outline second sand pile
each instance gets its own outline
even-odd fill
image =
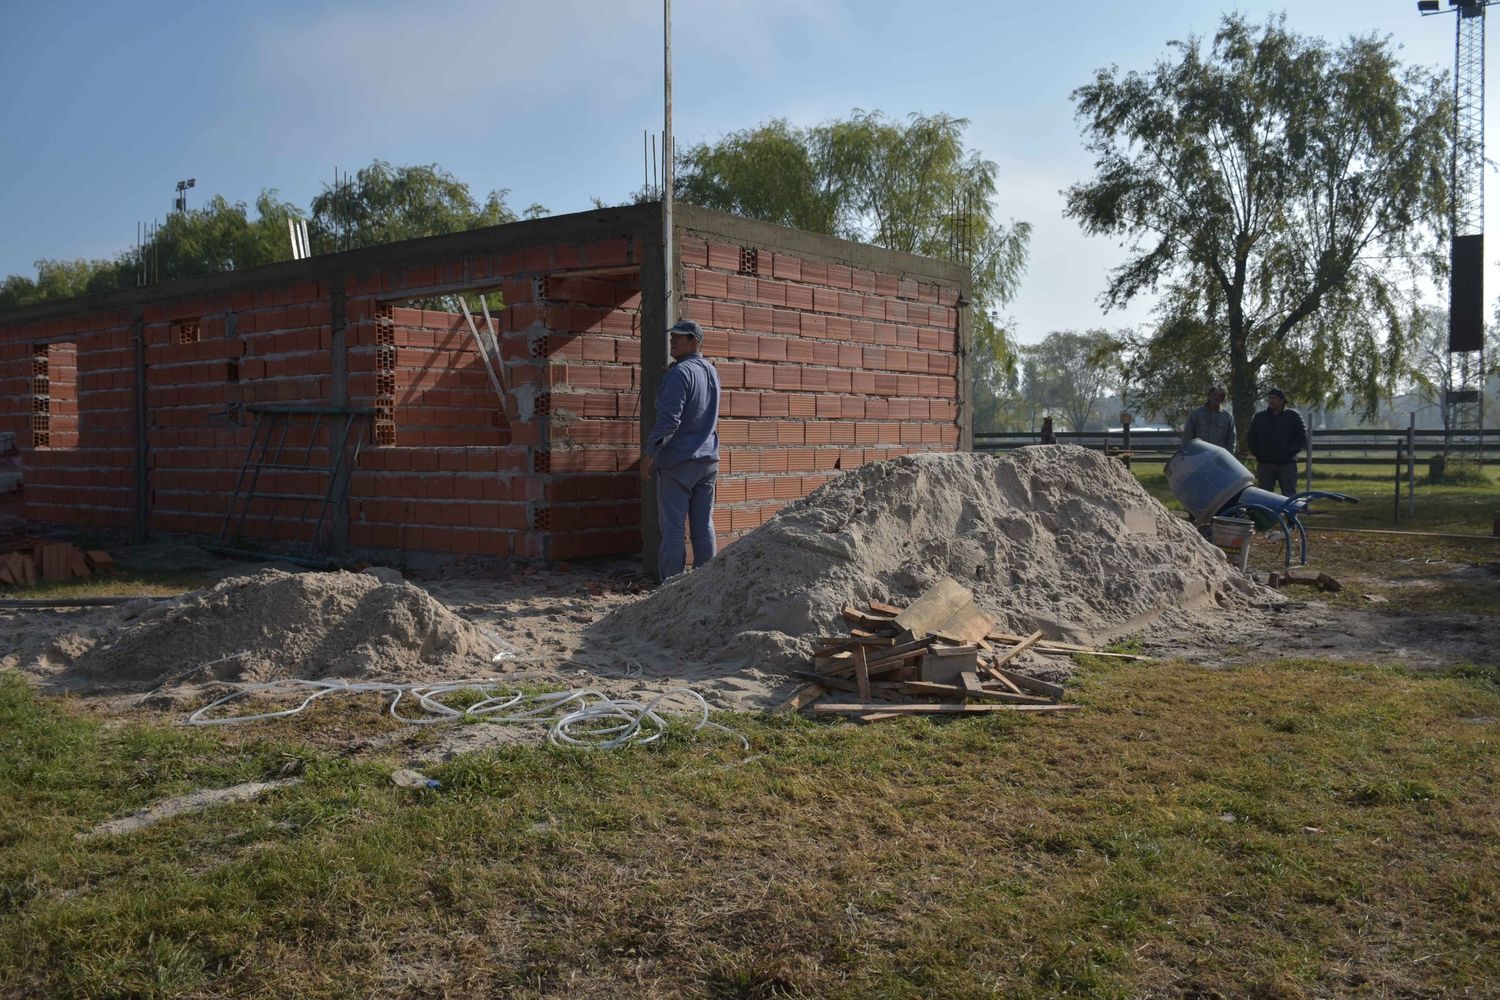
[[[481,629],[453,614],[424,591],[407,583],[387,584],[370,575],[350,573],[289,573],[273,569],[224,580],[211,588],[188,595],[177,605],[152,607],[76,659],[74,669],[99,686],[128,688],[184,680],[266,681],[287,678],[342,678],[415,682],[483,674],[496,647]]]
[[[911,456],[862,467],[832,481],[725,550],[704,568],[673,579],[646,600],[621,609],[601,623],[610,635],[633,645],[652,644],[675,659],[783,668],[807,656],[812,636],[842,632],[844,605],[863,607],[872,600],[906,604],[945,576],[971,589],[980,607],[1010,632],[1042,629],[1047,637],[1096,644],[1138,631],[1155,621],[1179,619],[1250,599],[1257,588],[1228,565],[1223,553],[1149,495],[1119,461],[1076,446],[1021,448],[999,456],[966,453]]]

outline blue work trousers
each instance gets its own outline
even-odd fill
[[[716,536],[712,516],[719,462],[714,458],[686,460],[669,468],[655,466],[656,494],[660,540],[658,559],[658,576],[663,581],[685,570],[684,524],[689,523],[695,569],[704,566],[716,554]]]

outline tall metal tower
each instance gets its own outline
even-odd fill
[[[1444,402],[1450,445],[1458,445],[1460,454],[1470,452],[1482,460],[1483,399],[1485,378],[1483,266],[1485,53],[1486,8],[1500,0],[1447,0],[1448,13],[1455,13],[1454,112],[1454,142],[1450,171],[1452,235],[1450,289],[1449,386]],[[1444,13],[1438,0],[1418,0],[1418,11],[1425,16]]]

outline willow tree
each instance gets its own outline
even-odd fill
[[[311,239],[320,253],[463,231],[512,222],[522,218],[505,203],[506,190],[491,191],[481,204],[465,184],[436,164],[396,167],[378,159],[339,185],[325,185],[311,205]],[[527,219],[548,215],[547,209],[535,203],[523,213]]]
[[[1131,254],[1110,277],[1103,304],[1122,305],[1145,291],[1163,291],[1163,322],[1150,352],[1164,359],[1216,342],[1215,354],[1196,359],[1207,380],[1227,374],[1237,425],[1247,428],[1256,399],[1271,377],[1293,377],[1307,389],[1324,387],[1372,408],[1399,375],[1407,338],[1400,292],[1416,274],[1442,269],[1452,111],[1439,76],[1398,63],[1387,40],[1357,36],[1338,47],[1290,33],[1280,17],[1258,27],[1229,15],[1209,42],[1197,37],[1171,44],[1172,55],[1146,73],[1107,68],[1073,94],[1082,133],[1096,160],[1094,178],[1066,190],[1067,212],[1089,233],[1124,237]],[[1220,334],[1205,338],[1204,323]]]
[[[878,112],[855,111],[850,117],[804,128],[779,119],[728,135],[716,143],[694,145],[680,158],[675,196],[694,204],[900,251],[958,261],[973,275],[976,388],[993,390],[1013,366],[1013,355],[999,311],[1014,293],[1026,261],[1030,227],[1026,222],[1001,222],[994,215],[997,166],[966,146],[963,135],[968,120],[940,114],[891,119]]]

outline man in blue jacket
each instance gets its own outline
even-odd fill
[[[660,540],[657,572],[662,581],[685,570],[684,522],[689,523],[695,569],[707,563],[716,554],[716,538],[712,515],[719,461],[717,425],[721,385],[716,370],[701,354],[703,331],[693,320],[680,320],[669,330],[670,352],[674,361],[662,378],[657,394],[655,423],[648,437],[641,465],[643,479],[655,474]]]

